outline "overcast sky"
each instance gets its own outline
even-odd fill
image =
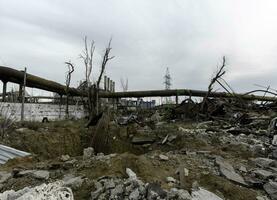
[[[225,78],[236,91],[241,92],[257,88],[254,84],[269,85],[277,89],[277,0],[271,0],[179,0],[57,0],[0,0],[0,64],[18,69],[28,68],[28,72],[49,79],[64,83],[66,67],[64,63],[70,59],[76,66],[76,71],[73,75],[72,85],[76,86],[78,81],[84,78],[84,66],[78,57],[83,47],[83,39],[85,35],[96,43],[96,50],[93,73],[97,74],[99,70],[99,63],[105,47],[112,35],[112,55],[116,57],[108,63],[106,74],[116,81],[117,90],[121,90],[120,83],[120,77],[129,79],[129,90],[164,89],[163,77],[168,66],[172,77],[172,88],[206,89],[212,74],[220,64],[223,54],[227,59],[227,73]]]

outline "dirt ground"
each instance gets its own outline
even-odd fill
[[[103,176],[126,178],[126,168],[132,169],[142,181],[149,183],[159,183],[163,189],[169,189],[172,187],[180,187],[180,185],[168,184],[166,177],[172,177],[178,181],[179,176],[175,171],[181,166],[185,167],[189,172],[185,179],[184,189],[190,191],[196,181],[200,186],[205,188],[225,199],[236,200],[252,200],[261,195],[266,195],[262,189],[242,186],[225,178],[219,174],[217,166],[215,166],[214,161],[217,156],[222,156],[226,161],[231,162],[236,171],[242,165],[249,169],[253,168],[254,166],[250,159],[258,156],[253,150],[243,144],[236,144],[229,141],[224,141],[226,132],[223,130],[224,123],[216,122],[205,124],[192,121],[183,122],[179,121],[158,123],[153,130],[147,125],[142,127],[134,123],[125,126],[121,126],[111,121],[106,122],[109,128],[100,130],[101,137],[105,138],[108,133],[109,140],[105,144],[104,151],[105,155],[100,152],[96,152],[96,156],[91,160],[84,160],[83,156],[83,150],[91,145],[91,138],[98,131],[97,127],[85,128],[85,121],[80,121],[65,121],[45,123],[26,123],[15,127],[13,132],[5,137],[2,143],[15,148],[32,153],[31,157],[15,159],[9,161],[0,167],[0,170],[15,174],[19,171],[26,170],[46,170],[50,172],[50,178],[46,180],[38,179],[28,176],[13,177],[0,187],[1,192],[12,189],[17,190],[21,189],[27,186],[35,186],[43,183],[61,179],[68,174],[73,174],[81,177],[85,180],[80,187],[73,189],[75,199],[90,199],[90,193],[93,189],[93,180]],[[148,144],[132,144],[132,136],[142,135],[155,136],[155,142]],[[164,138],[173,136],[171,141],[163,142]],[[64,155],[69,155],[67,162],[60,158]],[[169,160],[161,160],[159,155],[165,155]]]

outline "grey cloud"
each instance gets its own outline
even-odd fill
[[[133,90],[144,89],[163,89],[163,76],[167,67],[169,67],[173,80],[173,88],[179,88],[206,89],[212,74],[220,63],[222,55],[226,55],[228,60],[226,80],[238,91],[246,91],[253,88],[253,82],[277,87],[277,83],[274,78],[276,59],[274,53],[276,49],[277,40],[275,36],[277,32],[277,18],[274,12],[277,5],[273,0],[261,4],[259,0],[233,1],[221,0],[223,1],[207,0],[198,1],[188,0],[184,1],[146,0],[129,1],[125,0],[118,1],[84,0],[80,1],[66,0],[53,1],[47,0],[30,0],[26,1],[0,0],[0,59],[0,63],[20,69],[27,65],[29,72],[63,83],[65,70],[64,61],[70,59],[78,66],[73,78],[74,86],[83,76],[83,65],[78,56],[83,47],[82,39],[86,34],[89,39],[95,40],[97,49],[95,61],[96,66],[95,73],[99,71],[97,67],[102,53],[110,37],[113,36],[112,53],[115,57],[108,65],[106,73],[117,82],[117,89],[120,89],[120,77],[129,77],[129,88]]]

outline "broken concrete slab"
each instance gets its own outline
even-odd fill
[[[129,178],[132,179],[137,179],[137,177],[136,173],[131,170],[130,168],[126,168],[126,172]]]
[[[256,169],[258,170],[254,170],[253,172],[255,175],[255,176],[264,180],[269,180],[267,179],[272,178],[274,177],[274,173],[271,172],[266,170],[260,169]]]
[[[80,186],[81,188],[81,186],[84,181],[84,179],[80,176],[75,177],[74,175],[70,174],[67,175],[63,178],[64,184],[66,187],[69,187],[73,189],[78,189]]]
[[[277,200],[277,182],[270,181],[264,185],[264,189],[270,197],[272,200]]]
[[[90,147],[83,149],[83,158],[84,160],[91,159],[94,155],[94,148],[93,147]]]
[[[256,166],[264,168],[266,168],[270,167],[271,164],[275,162],[275,160],[267,158],[259,157],[258,158],[252,159],[251,159],[256,165]]]
[[[12,177],[12,174],[8,172],[2,171],[0,173],[0,184],[4,183],[5,181]]]
[[[47,180],[49,178],[50,174],[48,171],[44,170],[25,170],[20,172],[19,171],[18,176],[22,176],[29,175],[33,177],[34,178],[38,179]]]
[[[244,180],[242,176],[235,172],[235,171],[232,165],[227,162],[221,157],[217,157],[215,161],[219,168],[220,174],[222,175],[231,181],[232,181],[241,185],[246,186],[247,186],[247,184]]]
[[[164,161],[168,161],[169,160],[168,156],[161,154],[160,153],[159,158],[160,160]]]
[[[183,189],[171,188],[167,195],[167,199],[171,199],[186,200],[191,200],[192,198],[188,191]]]
[[[191,194],[192,198],[192,200],[224,200],[215,194],[206,190],[205,189],[200,187],[199,190],[193,190]]]

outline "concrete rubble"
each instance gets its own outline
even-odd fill
[[[0,199],[3,200],[12,200],[10,199],[17,200],[34,200],[32,199],[39,200],[46,200],[44,199],[51,200],[74,200],[74,197],[71,189],[63,186],[63,182],[59,181],[47,184],[43,184],[39,186],[32,188],[27,187],[22,189],[18,191],[10,190],[0,194]]]
[[[276,140],[277,132],[275,111],[261,111],[254,106],[248,109],[239,108],[240,102],[235,109],[227,102],[219,103],[213,98],[214,103],[209,107],[213,112],[208,117],[200,115],[196,119],[193,109],[197,109],[198,103],[185,103],[169,111],[163,108],[154,110],[131,113],[125,111],[119,112],[107,120],[102,120],[101,125],[85,128],[83,122],[63,122],[59,124],[47,124],[36,127],[17,127],[12,135],[7,137],[3,142],[8,145],[30,152],[32,156],[12,159],[0,167],[0,199],[8,200],[8,195],[12,195],[14,199],[33,198],[40,199],[42,194],[48,195],[50,199],[109,199],[156,200],[160,199],[177,200],[270,200],[277,199],[277,144]],[[189,119],[187,113],[182,113],[182,109],[191,109]]]

